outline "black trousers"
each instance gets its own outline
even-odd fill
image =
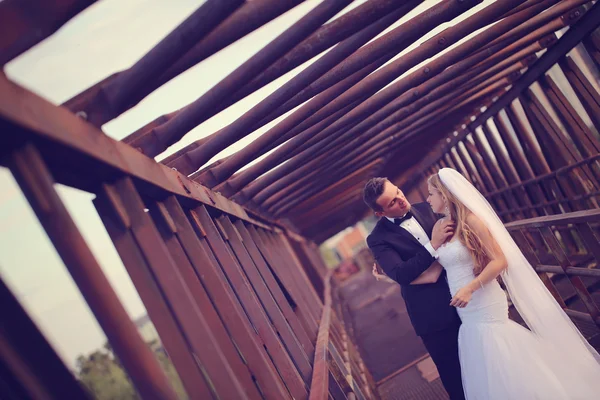
[[[448,393],[451,400],[465,400],[462,384],[461,372],[458,349],[458,336],[459,326],[455,326],[444,330],[421,336],[423,342],[437,368],[444,387]]]

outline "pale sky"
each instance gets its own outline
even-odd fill
[[[60,104],[109,75],[130,66],[195,10],[203,2],[198,0],[103,0],[93,5],[49,38],[8,64],[4,70],[10,78],[52,102]],[[0,169],[0,273],[67,365],[73,366],[77,355],[89,353],[102,346],[106,339],[8,170]],[[309,0],[240,40],[157,90],[128,112],[103,127],[105,133],[116,139],[121,139],[158,116],[180,108],[196,99],[319,3],[319,0]],[[58,191],[127,311],[133,319],[145,314],[145,310],[91,202],[94,195],[60,186]],[[181,142],[157,158],[161,159],[176,150],[229,124],[306,66],[301,66],[259,91],[207,121],[192,131]],[[222,152],[216,159],[239,149],[273,125],[276,121]],[[428,0],[399,22],[403,22],[439,1]],[[410,47],[408,51],[447,26],[439,27]],[[472,10],[467,16],[490,4],[492,0],[487,0]],[[364,2],[357,0],[345,11]]]

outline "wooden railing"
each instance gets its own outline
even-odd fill
[[[89,173],[89,182],[96,188],[94,204],[183,384],[189,398],[307,398],[312,374],[312,363],[318,320],[322,305],[290,243],[293,239],[277,227],[255,221],[226,199],[221,210],[203,202],[190,191],[188,199],[184,199],[167,190],[151,190],[126,174],[103,180]],[[75,159],[66,158],[59,165],[33,142],[14,147],[4,159],[106,335],[112,347],[142,398],[173,398],[177,397],[149,348],[143,341],[53,186],[63,167],[77,168]],[[23,346],[45,346],[42,335],[36,335],[33,342],[14,342],[14,332],[3,332],[0,338],[11,341],[15,355],[9,362],[16,379],[22,382],[33,377],[18,374],[19,366],[32,362]],[[57,360],[46,357],[36,365],[36,373],[52,375]],[[39,387],[31,388],[37,392],[57,390],[39,375]],[[61,388],[61,394],[75,395],[80,389],[75,385]],[[1,324],[10,329],[12,323],[5,321]],[[312,251],[303,244],[297,244],[307,252]],[[80,154],[78,160],[86,160],[86,155]]]
[[[329,398],[337,399],[379,399],[374,380],[364,365],[357,349],[352,342],[344,325],[341,310],[342,305],[335,289],[331,284],[331,272],[329,272],[325,279],[324,305],[319,326],[319,330],[315,352],[312,381],[309,400],[325,400]]]
[[[588,210],[558,215],[535,218],[510,223],[505,225],[528,260],[568,315],[577,321],[591,323],[600,328],[600,310],[592,295],[600,289],[600,210]]]
[[[178,398],[172,385],[138,332],[55,189],[57,183],[95,193],[94,205],[155,327],[190,399],[223,398],[307,399],[312,382],[315,345],[323,304],[317,289],[312,283],[325,268],[314,245],[279,226],[250,214],[233,202],[196,184],[177,172],[154,162],[128,146],[113,140],[69,114],[56,112],[41,125],[18,115],[4,125],[14,134],[2,136],[2,165],[9,168],[104,332],[141,398]],[[80,398],[81,388],[65,367],[57,370],[58,357],[49,355],[36,360],[25,347],[54,352],[26,315],[13,304],[0,321],[7,330],[0,331],[1,350],[16,386],[28,393],[48,393],[55,398]],[[357,398],[372,398],[363,374],[356,372],[360,362],[336,316],[332,313],[326,350],[332,378],[326,383],[340,382],[337,394],[356,393]],[[20,314],[32,333],[22,341],[8,316]],[[36,96],[27,94],[34,108],[58,110]],[[62,385],[54,385],[48,378],[60,373]],[[36,362],[29,373],[22,368]]]
[[[549,173],[507,187],[485,195],[492,203],[507,196],[528,198],[528,205],[498,212],[499,216],[524,215],[532,211],[539,215],[552,214],[552,207],[559,206],[566,211],[572,211],[586,209],[598,204],[597,199],[600,195],[600,176],[599,172],[600,164],[600,153],[574,164],[563,167]],[[573,178],[581,178],[585,184],[586,190],[581,194],[574,194],[571,187]]]
[[[327,295],[321,290],[326,269],[315,244],[275,223],[249,212],[226,198],[193,182],[176,171],[155,162],[127,145],[114,140],[70,114],[25,91],[15,91],[13,98],[24,96],[32,108],[50,116],[42,121],[16,110],[3,109],[3,124],[10,135],[0,136],[1,164],[10,170],[108,339],[110,345],[141,398],[175,399],[178,395],[151,351],[141,337],[55,189],[56,183],[95,193],[94,205],[138,293],[189,398],[282,399],[317,399],[325,386],[325,397],[369,399],[377,397],[371,380],[332,306],[332,295],[327,278]],[[0,351],[17,389],[36,397],[34,393],[48,393],[51,398],[81,398],[81,388],[62,363],[15,301],[2,305],[8,308],[0,320]],[[39,359],[33,358],[29,348],[38,348],[49,354]],[[0,89],[16,90],[16,85],[0,78]],[[25,341],[15,330],[22,324],[30,331]],[[12,295],[0,279],[0,294],[8,298]],[[23,322],[15,326],[9,315],[18,315]],[[65,385],[53,384],[53,376]]]

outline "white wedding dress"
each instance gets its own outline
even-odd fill
[[[493,281],[474,293],[470,302],[466,307],[456,309],[462,321],[459,333],[459,352],[465,395],[467,399],[538,399],[542,400],[561,399],[570,399],[560,379],[548,365],[545,351],[532,333],[516,323],[508,319],[508,310],[507,297],[497,281]],[[456,239],[438,249],[440,264],[446,269],[449,286],[452,295],[474,279],[472,258],[466,247]]]
[[[529,330],[508,319],[507,297],[497,281],[490,282],[475,292],[467,307],[457,309],[462,322],[459,334],[459,353],[463,384],[466,400],[557,400],[570,399],[583,400],[600,399],[600,356],[585,339],[546,288],[524,256],[486,199],[459,173],[453,169],[443,168],[437,173],[448,190],[484,223],[504,253],[508,267],[502,274],[502,278],[517,310],[526,323]],[[474,279],[474,262],[467,248],[459,240],[455,239],[437,249],[440,264],[445,268],[450,289],[452,295]]]

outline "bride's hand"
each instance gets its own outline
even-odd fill
[[[473,292],[470,288],[466,287],[463,287],[458,291],[452,299],[450,303],[450,305],[455,307],[462,308],[466,307],[466,305],[470,302]]]
[[[453,221],[449,220],[438,220],[434,226],[432,232],[431,242],[432,248],[436,250],[443,244],[451,238],[454,234],[456,225]]]

